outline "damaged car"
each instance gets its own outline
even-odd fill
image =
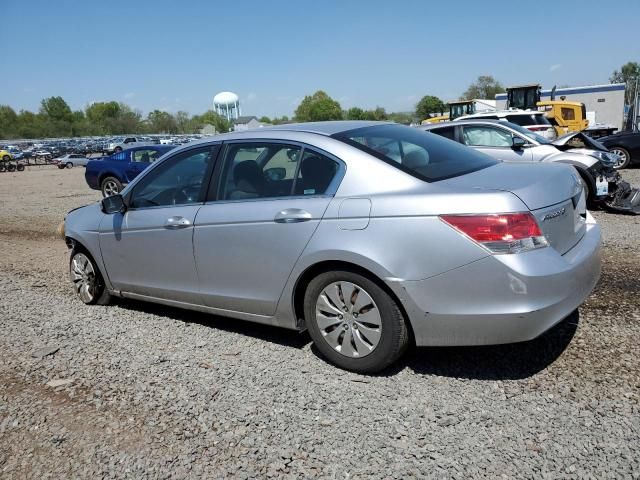
[[[470,119],[449,123],[429,125],[420,125],[420,129],[446,137],[480,151],[498,160],[509,162],[541,162],[566,163],[574,166],[580,175],[587,193],[588,204],[591,208],[599,207],[618,212],[640,214],[640,191],[624,181],[614,167],[618,160],[615,153],[609,152],[604,145],[580,132],[573,132],[551,141],[525,128],[509,122],[492,120]]]

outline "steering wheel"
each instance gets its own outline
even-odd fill
[[[188,203],[195,203],[202,186],[203,175],[194,175],[189,177],[183,186],[179,187],[173,199],[173,204],[176,205]]]

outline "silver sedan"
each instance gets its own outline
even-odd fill
[[[297,330],[308,330],[319,351],[334,364],[353,371],[372,372],[385,368],[399,358],[411,341],[418,345],[481,345],[526,341],[539,335],[573,312],[593,290],[600,273],[600,228],[586,210],[584,194],[577,172],[566,164],[504,164],[442,137],[395,124],[372,122],[329,122],[282,126],[222,135],[172,150],[129,184],[122,193],[67,213],[65,224],[66,242],[71,249],[70,274],[76,294],[87,304],[107,304],[113,296],[144,300]]]

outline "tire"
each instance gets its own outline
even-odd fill
[[[102,180],[101,185],[101,190],[104,198],[121,192],[123,188],[122,184],[116,177],[108,176]]]
[[[16,168],[18,172],[19,170],[20,172],[25,170],[25,166],[22,164],[17,164]]]
[[[7,167],[7,171],[10,172],[14,172],[16,170],[16,166],[12,164],[9,164]]]
[[[73,168],[73,166],[74,166],[72,162],[67,162],[65,165],[66,168],[69,169]]]
[[[6,166],[4,164],[0,164],[0,173],[5,172],[6,170]]]
[[[8,155],[4,155],[2,158],[3,161],[7,162],[11,160],[11,157]]]
[[[74,288],[74,292],[82,302],[88,305],[105,305],[109,304],[111,300],[111,296],[106,288],[103,278],[95,262],[89,253],[81,249],[74,249],[71,254],[69,266],[69,274]]]
[[[65,167],[66,166],[61,164],[59,165],[58,166],[59,169],[64,169]]]
[[[616,154],[621,158],[620,162],[616,163],[613,167],[618,170],[623,169],[628,167],[631,161],[631,156],[628,150],[622,147],[614,146],[609,148],[610,153]]]
[[[361,274],[345,270],[326,272],[319,275],[312,280],[307,287],[304,298],[304,313],[306,325],[316,346],[325,358],[338,367],[360,373],[374,373],[384,369],[396,361],[405,351],[409,342],[409,333],[402,313],[393,298],[376,283]],[[317,316],[318,311],[327,313]],[[347,296],[346,302],[341,301]]]

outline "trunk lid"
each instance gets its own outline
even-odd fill
[[[586,199],[581,179],[576,170],[572,166],[560,164],[501,163],[493,167],[445,181],[456,187],[465,187],[483,190],[498,190],[511,192],[525,204],[536,218],[542,231],[552,247],[563,254],[573,247],[586,232]]]

